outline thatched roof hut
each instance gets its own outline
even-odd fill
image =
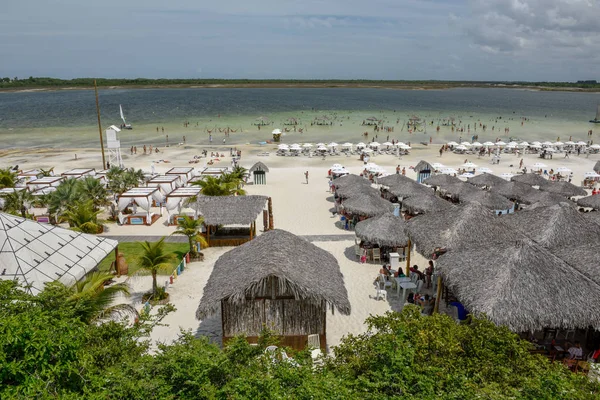
[[[502,196],[495,193],[480,190],[480,191],[473,193],[460,196],[460,202],[463,203],[476,202],[480,204],[486,208],[492,210],[510,210],[514,206],[513,202]]]
[[[446,174],[437,174],[431,176],[423,181],[423,183],[430,186],[437,187],[453,184],[464,183],[460,179],[454,176]]]
[[[515,332],[534,331],[548,327],[559,328],[583,328],[600,326],[600,302],[590,300],[600,298],[600,286],[543,247],[528,239],[520,239],[500,246],[472,247],[458,251],[451,251],[440,258],[436,267],[445,279],[446,283],[461,302],[475,315],[484,314],[497,325],[505,325]]]
[[[397,247],[405,247],[408,243],[408,237],[406,231],[406,223],[402,217],[396,216],[392,213],[387,213],[377,217],[368,219],[357,223],[355,227],[355,235],[362,240],[382,246]]]
[[[453,204],[434,195],[425,195],[413,196],[403,200],[402,203],[402,207],[408,214],[413,215],[427,213],[436,213],[446,211],[448,211],[453,208]]]
[[[585,219],[582,214],[573,207],[565,203],[561,203],[556,205],[545,207],[539,207],[507,216],[504,219],[512,229],[519,230],[525,235],[534,240],[541,245],[546,247],[565,246],[574,246],[583,243],[589,243],[593,242],[600,243],[600,231],[599,226]]]
[[[506,183],[504,179],[495,175],[488,173],[484,173],[467,179],[467,183],[480,187],[492,187],[502,185]]]
[[[444,184],[438,187],[438,191],[444,196],[448,197],[456,201],[461,200],[464,196],[473,195],[483,191],[482,190],[474,186],[464,182],[460,181],[456,183]]]
[[[598,225],[600,225],[600,212],[596,211],[597,212],[590,212],[582,213],[582,215],[585,219],[594,223]]]
[[[359,195],[353,196],[342,202],[342,207],[348,214],[361,216],[372,217],[384,214],[388,212],[393,212],[394,207],[392,203],[378,196],[367,194],[357,194]]]
[[[532,206],[550,206],[555,205],[561,203],[565,203],[569,205],[574,207],[575,203],[569,200],[565,197],[561,195],[554,193],[538,190],[534,190],[531,195],[527,196],[523,202],[526,204],[532,204]]]
[[[432,165],[427,162],[423,160],[421,160],[414,168],[414,170],[417,174],[422,172],[423,171],[433,171],[435,170]]]
[[[269,172],[269,168],[263,163],[261,161],[257,161],[248,171],[248,173],[251,174],[255,172],[256,171],[260,171]]]
[[[531,186],[524,183],[511,181],[512,182],[506,182],[505,184],[493,187],[490,190],[491,192],[496,193],[507,198],[511,200],[516,200],[522,203],[528,204],[532,204],[530,198],[534,197],[539,192],[531,187]]]
[[[598,173],[600,173],[600,161],[597,161],[597,162],[594,166],[593,170]]]
[[[598,261],[598,250],[596,246],[592,246],[589,244],[582,244],[577,246],[566,246],[550,248],[550,251],[558,257],[565,261],[580,272],[595,282],[600,284],[600,264]]]
[[[392,187],[399,186],[405,184],[416,184],[416,181],[410,178],[400,174],[393,174],[383,177],[377,178],[377,183],[388,187]]]
[[[352,309],[337,260],[328,252],[297,236],[282,230],[275,229],[262,234],[254,240],[225,253],[216,262],[196,312],[196,318],[201,319],[221,311],[224,342],[239,334],[247,335],[249,341],[256,341],[265,324],[283,338],[281,344],[304,349],[308,334],[320,334],[322,348],[325,347],[325,323],[327,307],[334,307],[343,314],[348,315]]]
[[[484,248],[494,247],[515,240],[514,232],[503,222],[503,218],[497,216],[490,210],[477,203],[468,203],[460,206],[455,206],[449,211],[426,214],[413,218],[407,222],[408,233],[418,252],[426,257],[430,257],[434,252],[436,248],[454,249],[467,244],[472,247],[480,246]]]
[[[425,196],[434,195],[434,190],[424,185],[414,182],[407,182],[407,183],[395,186],[390,186],[387,191],[400,199],[406,199],[415,196]]]
[[[523,183],[532,186],[541,186],[545,185],[548,181],[540,175],[535,173],[528,173],[524,174],[514,175],[510,180],[513,181]]]
[[[339,198],[343,199],[347,199],[359,195],[363,195],[380,196],[380,191],[372,187],[369,182],[363,179],[364,183],[354,182],[350,184],[346,184],[342,187],[336,187],[335,193]]]
[[[582,207],[587,207],[592,208],[597,210],[600,209],[600,195],[591,195],[577,200],[577,205],[581,206]]]
[[[569,182],[565,181],[554,182],[548,181],[546,184],[540,187],[540,190],[561,195],[566,197],[581,196],[586,196],[587,194],[586,190],[573,184]]]
[[[203,217],[206,225],[248,225],[253,223],[266,205],[268,197],[257,195],[250,195],[246,196],[199,196],[196,202],[191,207],[197,210]]]
[[[370,187],[370,181],[358,175],[353,174],[350,174],[339,177],[332,181],[336,189],[357,184],[368,184]]]

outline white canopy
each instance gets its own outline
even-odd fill
[[[180,214],[183,205],[189,198],[200,195],[201,187],[197,186],[193,186],[191,187],[184,187],[178,188],[173,191],[167,195],[166,200],[166,206],[167,212],[177,209]]]
[[[446,144],[449,146],[457,146],[458,144],[458,143],[454,141],[451,141]]]
[[[493,142],[487,141],[483,143],[483,146],[489,146],[487,147],[492,146],[495,144]]]
[[[181,182],[179,176],[175,175],[165,175],[163,176],[156,176],[146,183],[148,187],[158,187],[163,194],[169,194],[179,186]]]
[[[343,144],[342,147],[345,148],[352,148],[353,144],[351,143],[347,142]]]
[[[0,279],[7,280],[17,280],[25,285],[31,285],[27,290],[33,294],[39,293],[44,287],[44,283],[58,280],[66,285],[70,285],[81,279],[92,270],[118,245],[117,241],[78,232],[13,216],[8,214],[0,213]]]
[[[121,211],[128,207],[133,200],[139,207],[149,212],[153,200],[159,203],[163,202],[163,196],[158,188],[146,187],[140,187],[131,189],[124,193],[119,197],[118,206],[119,211]]]
[[[369,143],[369,146],[373,148],[379,147],[380,145],[380,143],[376,142],[373,142]]]

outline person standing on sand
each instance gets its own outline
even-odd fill
[[[303,174],[305,175],[306,183],[307,184],[308,184],[309,176],[309,172],[307,171]]]
[[[143,147],[144,154],[146,154],[147,153],[147,149],[145,144]]]
[[[183,143],[186,144],[186,138],[184,134],[183,139]]]
[[[444,150],[444,146],[442,146],[439,151],[440,156],[441,158]]]
[[[406,174],[406,170],[404,166],[402,169],[402,176],[405,176]]]
[[[162,131],[163,134],[164,132],[164,127],[161,127]]]
[[[396,174],[400,174],[400,167],[401,166],[397,165],[396,170]]]

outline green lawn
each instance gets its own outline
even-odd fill
[[[136,242],[127,242],[123,243],[119,243],[118,248],[120,253],[124,254],[128,267],[129,276],[133,274],[139,269],[138,261],[139,263],[139,255],[142,250],[140,244]],[[174,255],[171,263],[173,267],[161,273],[168,276],[179,263],[184,255],[189,249],[189,245],[186,243],[164,243],[165,252]],[[97,267],[102,271],[108,271],[112,262],[115,260],[114,252],[111,252]]]

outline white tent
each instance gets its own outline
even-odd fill
[[[189,199],[200,194],[201,187],[197,186],[191,187],[181,187],[176,189],[166,196],[166,208],[169,213],[177,208],[177,213],[181,214],[184,203]]]
[[[33,294],[39,293],[44,287],[44,283],[58,280],[68,286],[81,279],[92,270],[111,252],[118,246],[117,241],[37,222],[7,214],[0,213],[0,279],[7,280],[17,280],[23,284],[30,286],[28,290]]]
[[[170,193],[178,187],[179,187],[181,183],[181,178],[177,175],[168,175],[160,176],[160,175],[154,177],[147,182],[147,187],[158,187],[161,191],[161,193],[166,195]]]
[[[195,176],[194,169],[195,168],[189,167],[173,167],[164,174],[167,175],[173,175],[178,176],[183,184],[186,184],[189,180]]]

